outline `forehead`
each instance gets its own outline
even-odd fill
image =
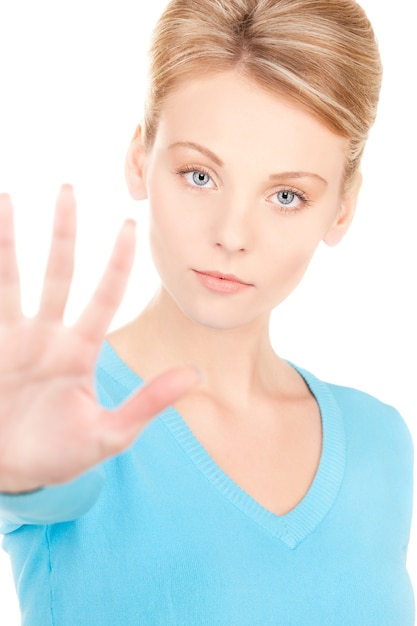
[[[254,168],[258,164],[264,167],[267,162],[288,170],[313,170],[319,168],[329,177],[339,177],[343,171],[346,140],[331,131],[310,113],[285,96],[271,94],[252,81],[233,71],[185,81],[172,90],[164,102],[155,139],[156,149],[165,147],[177,142],[195,142],[206,146],[218,155],[226,164],[230,161],[250,162]]]

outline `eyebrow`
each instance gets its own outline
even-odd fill
[[[308,178],[312,178],[316,179],[327,186],[328,182],[321,176],[315,173],[310,172],[298,171],[289,171],[280,173],[271,174],[269,178],[271,180],[279,180],[287,178],[293,179]]]
[[[203,154],[209,158],[220,167],[224,166],[223,162],[217,155],[207,148],[197,143],[193,142],[185,141],[187,142],[176,142],[170,145],[168,149],[172,149],[178,147],[183,147],[190,148],[199,152]]]
[[[209,158],[220,167],[224,166],[223,161],[214,153],[206,147],[195,142],[187,141],[179,141],[170,145],[169,149],[180,147],[190,148],[203,154]],[[314,178],[327,185],[328,183],[325,179],[316,173],[301,171],[287,171],[284,172],[272,174],[268,177],[271,181],[292,178],[290,179],[310,178]]]

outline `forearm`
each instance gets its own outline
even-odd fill
[[[79,517],[88,511],[94,504],[99,496],[104,480],[104,470],[101,465],[95,467],[73,480],[59,485],[47,487],[25,493],[0,493],[0,518],[4,521],[14,524],[46,524],[70,521]]]

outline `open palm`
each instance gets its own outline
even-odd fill
[[[102,408],[97,401],[94,384],[94,368],[104,336],[122,298],[133,261],[135,244],[133,222],[126,221],[119,234],[107,267],[93,297],[76,323],[69,329],[62,322],[73,273],[76,228],[74,196],[70,185],[63,185],[57,199],[54,229],[38,315],[30,320],[23,315],[20,300],[20,286],[14,241],[12,204],[8,195],[0,193],[0,491],[19,492],[68,481],[104,459],[121,451],[129,445],[152,417],[194,386],[199,378],[194,368],[183,367],[166,372],[144,387],[117,410],[109,411]]]

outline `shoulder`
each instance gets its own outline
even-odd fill
[[[349,387],[327,383],[323,383],[331,394],[340,410],[346,435],[349,450],[356,456],[364,455],[367,459],[376,458],[386,468],[390,466],[404,478],[412,475],[414,455],[414,448],[412,438],[407,424],[396,408],[363,391]]]
[[[413,475],[414,453],[413,443],[410,432],[405,421],[396,408],[365,392],[349,387],[324,383],[338,406],[342,420],[345,434],[346,468],[345,478],[348,483],[355,485],[355,489],[366,495],[363,505],[369,508],[379,502],[386,518],[388,514],[395,517],[403,530],[403,536],[408,537],[413,505]]]
[[[405,421],[396,408],[361,390],[346,386],[338,385],[320,380],[308,371],[297,368],[306,381],[322,408],[330,407],[334,414],[334,418],[338,414],[342,422],[347,437],[351,444],[355,443],[366,447],[368,451],[375,450],[378,454],[400,456],[407,459],[407,464],[410,464],[413,456],[413,445],[410,432]]]
[[[392,433],[396,433],[403,438],[411,441],[411,436],[408,428],[403,418],[396,408],[363,391],[349,387],[328,383],[324,383],[332,394],[345,416],[356,423],[360,423],[364,427],[368,426],[373,429],[376,425],[387,434]]]
[[[336,384],[319,379],[310,372],[304,369],[294,366],[305,380],[310,389],[315,396],[320,404],[324,398],[328,398],[338,406],[343,416],[344,421],[351,421],[364,427],[368,426],[373,429],[377,424],[388,431],[395,430],[402,434],[406,439],[411,439],[409,431],[404,420],[396,408],[386,403],[374,396],[361,390],[346,386]]]

